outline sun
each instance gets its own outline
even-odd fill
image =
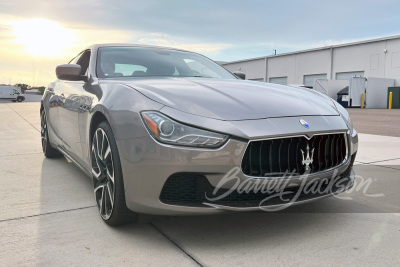
[[[70,45],[74,38],[74,31],[63,27],[56,22],[41,18],[32,19],[24,20],[13,23],[15,38],[16,43],[24,46],[29,54],[36,57],[58,57],[62,56]]]

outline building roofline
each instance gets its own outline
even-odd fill
[[[290,55],[316,51],[323,50],[327,50],[332,48],[336,48],[350,46],[369,43],[377,42],[396,39],[400,39],[400,35],[393,35],[393,36],[371,39],[347,43],[314,48],[296,51],[279,54],[259,57],[251,58],[240,60],[232,61],[224,63],[221,65],[225,65],[229,64],[250,61],[264,59]]]

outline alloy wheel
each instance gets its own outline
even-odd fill
[[[48,140],[47,125],[46,116],[44,111],[42,111],[41,116],[41,133],[42,149],[44,153],[46,153],[47,147],[47,138]]]
[[[114,179],[114,166],[110,143],[106,133],[102,128],[98,128],[94,134],[91,149],[91,159],[92,171],[94,186],[94,191],[96,200],[99,210],[100,214],[104,220],[108,220],[112,214],[113,209],[114,205],[114,190],[115,186]]]

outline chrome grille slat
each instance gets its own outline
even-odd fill
[[[335,136],[333,136],[330,144],[331,148],[330,146],[330,160],[331,158],[330,164],[330,168],[334,166],[335,164],[335,157],[334,153],[335,147]]]
[[[299,143],[297,139],[299,138],[296,138],[296,144],[297,142],[296,149],[296,154],[295,158],[296,166],[296,170],[300,170],[299,160],[297,160],[301,157],[300,154],[300,149],[299,151],[300,141]]]
[[[305,173],[306,167],[302,162],[302,149],[305,153],[306,158],[307,144],[309,147],[309,154],[313,161],[309,166],[310,174],[321,172],[335,167],[343,163],[347,158],[347,137],[345,133],[335,133],[331,134],[318,134],[309,139],[303,136],[299,136],[251,141],[248,146],[242,161],[242,172],[246,175],[254,177],[282,177],[286,171],[288,175],[293,172],[295,176]],[[314,149],[314,153],[312,155],[312,149]]]
[[[318,147],[319,151],[318,150],[318,155],[319,167],[318,171],[320,171],[324,169],[324,165],[323,156],[322,157],[323,153],[322,147],[323,149],[323,142],[324,140],[321,136],[320,139]]]

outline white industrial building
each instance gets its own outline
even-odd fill
[[[357,107],[364,106],[368,108],[388,108],[388,90],[394,86],[400,86],[400,35],[389,37],[331,46],[294,52],[224,63],[220,64],[231,72],[239,71],[245,73],[248,80],[273,83],[285,85],[302,85],[311,87],[326,94],[335,99],[337,98],[337,93],[349,85],[349,96],[345,106]]]
[[[229,62],[221,65],[232,72],[239,71],[246,73],[246,79],[260,81],[283,84],[302,84],[308,86],[314,86],[314,79],[347,80],[352,77],[357,76],[395,79],[395,85],[400,86],[400,35],[395,36],[331,46],[294,52]]]

